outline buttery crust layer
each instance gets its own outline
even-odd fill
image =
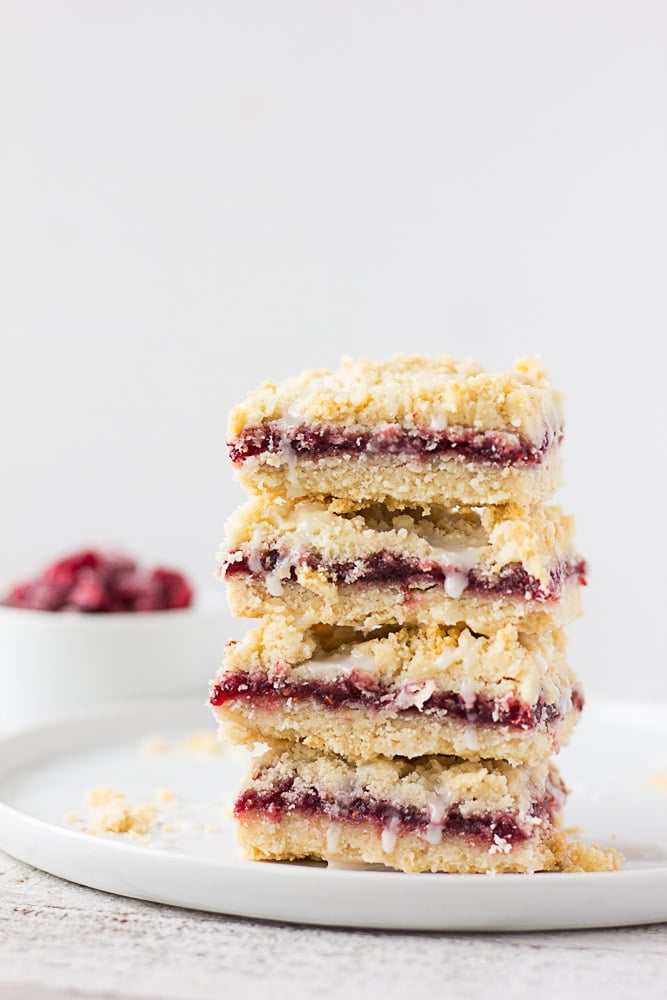
[[[573,705],[561,719],[541,730],[527,730],[508,726],[463,723],[460,719],[407,713],[378,712],[355,706],[346,706],[333,712],[311,701],[277,696],[273,699],[232,700],[213,710],[224,739],[241,744],[252,744],[296,741],[314,749],[336,753],[350,760],[371,761],[379,757],[438,755],[458,756],[473,760],[493,758],[519,765],[546,760],[562,746],[567,744],[579,716],[579,707]]]
[[[361,505],[384,501],[389,498],[406,505],[447,503],[474,505],[495,505],[511,503],[526,507],[537,505],[551,498],[561,484],[561,461],[558,446],[553,446],[542,464],[524,467],[496,466],[447,460],[430,460],[402,462],[398,459],[379,461],[363,460],[352,461],[345,457],[329,458],[318,461],[303,459],[292,461],[274,453],[253,458],[235,467],[235,475],[247,493],[292,498],[304,497],[325,502],[331,498],[339,498]]]
[[[483,633],[492,632],[507,625],[515,624],[525,632],[537,632],[568,624],[580,616],[582,609],[580,586],[575,579],[567,583],[558,602],[541,603],[505,596],[486,598],[475,596],[443,599],[443,588],[434,586],[427,589],[409,589],[402,585],[357,584],[348,586],[316,589],[289,582],[283,584],[280,596],[270,595],[262,579],[250,577],[228,577],[227,582],[228,603],[235,616],[257,619],[284,610],[306,626],[315,622],[372,628],[386,624],[409,625],[432,623],[452,625],[465,621],[473,630]]]
[[[296,861],[310,859],[342,864],[380,864],[403,872],[494,873],[526,873],[559,869],[557,842],[551,833],[538,834],[530,841],[516,845],[508,856],[501,852],[490,854],[486,846],[470,844],[460,837],[445,837],[438,845],[432,845],[416,834],[406,833],[400,836],[390,851],[383,846],[382,835],[372,825],[340,822],[333,825],[327,819],[285,814],[276,821],[260,815],[247,814],[238,821],[238,839],[246,857],[255,861]]]

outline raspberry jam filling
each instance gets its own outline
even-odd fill
[[[213,707],[221,707],[230,700],[241,699],[273,710],[287,700],[311,700],[323,708],[333,710],[349,706],[359,706],[372,710],[395,709],[402,715],[438,715],[456,719],[469,724],[509,726],[526,732],[547,727],[564,714],[560,704],[546,704],[543,698],[531,705],[511,696],[498,700],[491,699],[482,694],[464,697],[459,693],[433,690],[430,694],[420,684],[406,685],[399,689],[388,689],[376,684],[366,675],[358,671],[330,680],[291,680],[278,672],[272,677],[260,672],[249,673],[228,671],[211,687],[210,702]],[[573,708],[581,712],[584,697],[575,689],[571,696]]]
[[[437,455],[464,461],[474,461],[504,466],[513,465],[537,465],[542,463],[553,441],[560,441],[563,433],[547,430],[539,447],[515,433],[503,431],[477,431],[470,428],[454,426],[437,430],[424,427],[406,428],[394,423],[373,431],[363,428],[339,428],[329,425],[314,425],[286,426],[277,421],[246,428],[228,445],[232,462],[239,464],[250,458],[265,454],[288,452],[293,456],[316,460],[336,456],[398,456],[408,460],[424,459]]]
[[[297,567],[303,566],[321,573],[330,582],[338,584],[373,583],[399,584],[411,589],[426,589],[432,586],[445,586],[448,576],[455,574],[460,590],[483,596],[503,595],[541,602],[558,599],[565,580],[576,577],[580,585],[586,585],[586,562],[580,559],[558,563],[550,570],[550,585],[546,588],[519,563],[509,564],[493,575],[478,566],[465,571],[454,567],[444,567],[438,563],[421,561],[385,549],[363,559],[340,561],[323,560],[316,553],[288,554],[272,549],[248,556],[238,549],[230,552],[224,565],[225,576],[229,578],[239,575],[270,576],[280,563],[280,582],[297,582]]]
[[[397,833],[420,833],[431,842],[437,842],[443,836],[460,836],[469,841],[490,846],[495,843],[515,844],[528,840],[537,828],[550,827],[564,795],[564,790],[548,782],[544,797],[533,805],[528,819],[521,820],[516,814],[499,810],[469,815],[463,815],[459,804],[453,804],[437,824],[432,822],[431,814],[411,805],[377,799],[371,796],[356,796],[345,799],[331,798],[313,786],[305,787],[294,776],[265,791],[247,789],[237,799],[234,808],[235,817],[240,818],[249,813],[259,813],[277,822],[287,813],[327,819],[335,822],[372,823],[379,829],[390,829]]]
[[[89,613],[136,612],[181,609],[192,605],[193,593],[191,585],[180,572],[162,567],[149,570],[140,568],[134,560],[124,555],[88,549],[70,555],[51,564],[33,579],[16,584],[2,602],[9,607],[44,611],[72,611]]]

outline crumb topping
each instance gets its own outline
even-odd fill
[[[267,618],[240,641],[229,643],[219,677],[226,671],[265,672],[270,676],[307,680],[315,677],[328,680],[354,673],[368,678],[369,682],[395,689],[408,685],[431,683],[433,689],[470,695],[481,694],[495,701],[511,695],[532,706],[542,697],[547,704],[566,703],[571,698],[575,677],[566,659],[566,634],[561,628],[533,634],[520,633],[514,625],[503,626],[491,637],[477,635],[464,626],[435,625],[377,629],[370,635],[359,629],[318,625],[304,630],[285,617],[274,615]]]
[[[398,424],[409,429],[423,427],[437,430],[452,426],[505,431],[520,435],[539,446],[548,432],[557,433],[562,425],[561,396],[552,387],[545,369],[538,358],[525,357],[516,361],[510,373],[485,372],[478,363],[470,359],[458,361],[446,355],[435,357],[397,354],[384,361],[344,358],[335,372],[323,369],[305,371],[280,385],[265,382],[232,410],[229,423],[229,441],[233,440],[246,428],[282,420],[287,425],[334,425],[346,427]]]
[[[207,730],[194,731],[182,740],[174,742],[170,742],[163,737],[159,736],[150,737],[144,740],[141,745],[141,750],[144,755],[148,755],[172,753],[190,753],[205,756],[217,755],[221,751],[222,745],[215,733]]]
[[[255,762],[248,783],[257,792],[267,792],[278,785],[295,782],[295,792],[306,791],[311,786],[331,799],[373,798],[427,811],[441,811],[453,804],[458,804],[462,815],[472,815],[491,809],[512,812],[521,817],[529,816],[534,803],[543,799],[550,778],[557,789],[562,787],[556,770],[545,763],[512,766],[500,760],[473,762],[450,757],[432,756],[413,760],[381,758],[370,763],[352,764],[339,757],[320,754],[301,745],[295,745],[285,749],[271,750]]]
[[[574,558],[574,519],[556,506],[527,508],[511,505],[488,508],[430,506],[422,509],[375,504],[356,510],[340,502],[329,504],[312,501],[277,500],[273,502],[254,499],[237,509],[227,523],[225,546],[219,555],[223,565],[267,551],[276,551],[282,554],[276,572],[278,580],[289,577],[293,566],[298,578],[313,573],[302,556],[314,553],[325,563],[359,561],[386,550],[427,565],[435,564],[467,571],[474,566],[496,574],[504,567],[518,563],[543,586],[550,586],[552,568]]]

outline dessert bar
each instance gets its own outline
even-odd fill
[[[568,740],[584,701],[567,661],[565,633],[561,630],[525,635],[509,624],[488,638],[461,626],[384,627],[369,635],[350,628],[319,625],[303,630],[279,616],[267,619],[240,642],[229,642],[223,666],[211,684],[210,700],[224,736],[240,743],[300,741],[313,748],[333,751],[351,760],[368,761],[380,756],[420,757],[426,754],[451,754],[472,759],[495,757],[518,764],[546,759]]]
[[[560,484],[561,403],[538,359],[522,358],[509,373],[487,373],[473,360],[458,362],[447,356],[433,358],[397,355],[384,362],[344,359],[336,371],[310,370],[279,385],[264,383],[231,412],[228,435],[230,455],[242,485],[249,491],[319,499],[338,497],[360,504],[392,498],[404,504],[448,502],[487,505],[512,501],[527,506],[549,499]]]
[[[466,507],[394,508],[382,503],[348,511],[343,503],[256,499],[238,509],[228,523],[226,545],[221,555],[220,573],[227,580],[229,605],[237,616],[258,617],[284,607],[296,618],[326,623],[372,627],[379,624],[434,622],[453,624],[462,621],[484,633],[512,621],[525,630],[537,630],[567,623],[579,615],[586,567],[574,547],[573,521],[556,506],[528,509],[511,506],[478,509]]]
[[[538,358],[521,357],[508,372],[487,372],[473,360],[397,354],[385,361],[344,358],[336,370],[309,370],[281,384],[263,383],[230,414],[227,442],[235,474],[249,498],[229,520],[217,567],[235,616],[262,619],[243,639],[231,641],[208,694],[223,739],[255,747],[259,753],[234,806],[241,845],[249,859],[380,865],[405,872],[479,873],[612,870],[622,863],[618,854],[571,841],[559,825],[566,790],[551,758],[569,741],[585,700],[567,660],[565,626],[579,616],[588,567],[575,548],[573,519],[548,502],[561,484],[562,401]]]
[[[407,872],[531,872],[555,867],[557,862],[552,846],[553,833],[566,793],[557,771],[545,763],[515,768],[501,761],[473,762],[438,756],[408,761],[399,758],[354,765],[338,757],[298,747],[272,749],[255,763],[252,774],[234,804],[242,846],[249,858],[263,860],[323,859],[327,861],[382,863]]]

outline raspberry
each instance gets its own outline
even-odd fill
[[[67,598],[68,605],[83,611],[104,611],[109,609],[104,585],[99,575],[93,569],[83,569],[79,574]]]
[[[190,606],[192,599],[192,591],[188,583],[182,575],[176,572],[162,568],[156,568],[151,576],[152,581],[161,588],[165,608],[175,609]]]
[[[128,612],[176,609],[190,606],[193,598],[192,588],[181,573],[160,567],[152,571],[138,569],[135,561],[125,555],[88,549],[59,560],[47,567],[35,580],[18,583],[11,590],[4,602],[7,606],[38,610],[69,610],[85,612]]]

